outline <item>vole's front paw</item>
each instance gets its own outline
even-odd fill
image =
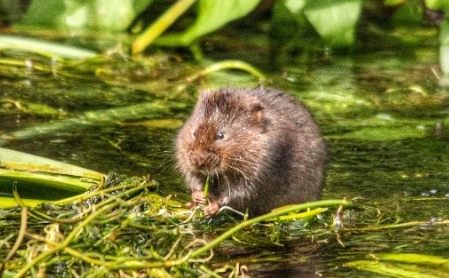
[[[207,216],[211,218],[215,217],[215,215],[219,212],[220,206],[217,201],[212,201],[214,202],[209,202],[209,204],[208,206],[204,208],[204,212]]]
[[[192,200],[195,205],[205,205],[207,200],[205,194],[204,196],[204,192],[200,190],[196,190],[192,192],[191,196]]]

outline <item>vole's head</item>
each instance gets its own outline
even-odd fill
[[[223,89],[212,92],[208,91],[202,93],[198,102],[191,116],[178,134],[176,146],[178,165],[182,172],[196,172],[215,175],[231,173],[245,175],[244,171],[251,168],[253,163],[257,163],[256,159],[260,154],[260,150],[263,143],[261,136],[264,132],[265,125],[263,104],[256,97],[247,95],[234,89]]]

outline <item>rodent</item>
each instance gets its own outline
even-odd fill
[[[243,213],[247,208],[251,217],[267,213],[274,208],[290,204],[302,203],[320,199],[325,172],[325,166],[327,159],[327,150],[319,128],[315,123],[309,110],[295,98],[277,89],[259,87],[251,89],[243,88],[223,88],[213,91],[207,90],[202,92],[192,114],[177,134],[175,146],[177,165],[184,177],[187,187],[191,188],[193,205],[202,205],[207,216],[214,217],[222,206],[229,206]],[[209,190],[207,199],[202,190],[209,175]],[[210,202],[206,206],[206,199]]]

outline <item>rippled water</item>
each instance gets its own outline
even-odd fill
[[[416,48],[413,55],[401,56],[399,51],[384,51],[371,54],[354,55],[349,58],[335,56],[314,58],[307,62],[291,60],[278,65],[274,72],[269,73],[273,82],[270,86],[279,87],[303,100],[310,108],[321,127],[328,144],[330,156],[324,199],[357,198],[358,207],[345,212],[346,227],[354,228],[402,222],[429,222],[447,219],[449,212],[449,134],[448,126],[449,97],[445,90],[438,87],[438,81],[433,72],[437,67],[437,48]],[[46,134],[25,136],[14,141],[3,141],[2,146],[51,158],[107,173],[113,171],[123,174],[143,176],[149,173],[163,183],[161,189],[164,194],[173,193],[181,199],[187,199],[187,194],[173,166],[173,139],[180,124],[187,116],[195,98],[182,99],[186,108],[171,110],[158,118],[171,119],[169,127],[160,128],[142,118],[124,123],[110,122],[92,125],[80,125],[75,128],[57,130]],[[286,227],[288,241],[284,247],[252,247],[230,250],[218,247],[216,263],[226,260],[238,261],[249,266],[251,275],[258,277],[380,277],[370,273],[342,267],[348,261],[364,259],[371,253],[403,252],[442,256],[449,254],[449,229],[443,225],[416,225],[408,227],[366,231],[347,230],[335,233],[329,232],[319,235],[301,234],[301,227]],[[143,90],[80,80],[47,79],[26,76],[19,78],[3,78],[1,96],[3,108],[13,110],[5,100],[16,99],[45,104],[56,109],[55,115],[45,116],[18,112],[0,114],[0,129],[3,136],[34,126],[43,126],[78,117],[87,111],[103,111],[110,108],[152,101],[158,97]],[[211,76],[206,87],[216,87],[223,84],[235,86],[249,86],[257,84],[250,78],[241,78],[242,73],[236,72],[228,75],[218,74]],[[259,64],[267,69],[266,60]]]

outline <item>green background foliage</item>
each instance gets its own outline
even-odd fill
[[[24,30],[40,28],[75,31],[76,30],[110,32],[126,32],[130,30],[138,32],[150,27],[164,11],[168,13],[175,12],[169,9],[176,4],[186,2],[186,10],[182,15],[183,20],[175,24],[176,18],[171,22],[165,22],[164,30],[155,42],[158,46],[180,47],[188,47],[195,43],[198,39],[222,28],[233,21],[247,17],[254,10],[269,1],[253,0],[242,1],[238,0],[197,0],[162,1],[154,0],[85,0],[81,1],[71,0],[64,1],[54,0],[32,0],[22,19],[14,25]],[[305,41],[310,42],[311,38],[320,38],[322,46],[333,48],[351,48],[357,40],[357,32],[362,21],[369,21],[369,17],[361,18],[363,10],[369,10],[385,24],[390,22],[394,24],[409,23],[420,24],[425,10],[448,12],[449,5],[447,0],[427,0],[423,2],[416,0],[379,1],[347,0],[323,0],[319,1],[305,0],[279,0],[272,3],[271,12],[268,19],[275,45],[287,45],[300,46]],[[449,72],[449,67],[446,62],[446,40],[447,28],[444,20],[441,26],[441,54],[444,72]],[[5,0],[0,2],[6,11],[15,11],[9,2]],[[187,9],[193,3],[193,7]],[[149,44],[154,43],[152,39]]]

